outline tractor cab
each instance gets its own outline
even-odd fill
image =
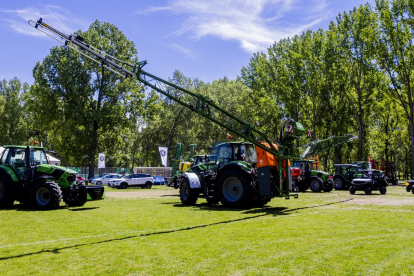
[[[335,169],[334,180],[334,187],[336,190],[347,189],[349,186],[351,182],[355,177],[359,176],[360,172],[358,170],[358,165],[354,164],[334,164]]]
[[[47,156],[43,147],[30,147],[30,151],[24,146],[4,146],[4,150],[1,156],[0,163],[4,165],[13,171],[15,176],[20,180],[24,180],[27,175],[27,169],[30,169],[32,174],[37,166],[45,164],[49,164]]]
[[[257,162],[257,158],[254,144],[243,142],[229,142],[227,143],[219,143],[215,145],[211,152],[210,161],[214,161],[220,167],[225,164],[233,162],[246,162],[252,164]]]

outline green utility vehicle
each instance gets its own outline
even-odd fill
[[[11,207],[16,200],[25,205],[41,209],[57,209],[62,198],[67,205],[72,206],[81,206],[85,204],[87,200],[96,200],[104,198],[104,187],[100,186],[87,186],[76,183],[76,176],[77,172],[60,166],[50,165],[44,148],[35,146],[4,146],[4,150],[0,159],[0,207]]]
[[[304,192],[310,188],[312,192],[322,192],[320,191],[328,192],[332,191],[333,187],[333,181],[332,177],[327,173],[323,171],[317,170],[313,170],[312,167],[313,160],[295,160],[292,167],[302,169],[302,175],[296,178],[294,182],[294,190],[296,189],[301,192]]]

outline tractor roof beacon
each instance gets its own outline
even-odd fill
[[[306,135],[302,124],[292,119],[286,120],[281,129],[279,143],[275,142],[264,133],[256,128],[251,124],[223,109],[210,99],[204,96],[176,85],[142,70],[147,61],[142,61],[136,64],[129,64],[105,53],[84,42],[81,38],[66,34],[55,29],[40,19],[36,21],[29,20],[30,25],[38,30],[43,32],[101,65],[103,65],[122,76],[135,78],[141,83],[202,116],[236,135],[246,141],[245,145],[254,149],[257,162],[252,165],[245,161],[240,160],[232,162],[229,158],[218,159],[212,169],[198,170],[194,169],[193,172],[185,172],[181,175],[180,198],[182,203],[188,205],[195,204],[200,194],[204,195],[210,204],[221,202],[224,206],[233,207],[242,207],[254,204],[262,206],[270,201],[272,197],[284,197],[288,200],[291,195],[292,184],[289,167],[291,158],[299,158],[299,149],[295,144],[296,139]],[[355,138],[350,135],[329,138],[324,140],[317,140],[305,145],[306,150],[300,157],[305,158]],[[177,90],[181,92],[177,94],[172,92]],[[292,194],[296,198],[298,194]]]
[[[11,207],[16,200],[22,204],[40,209],[57,209],[62,198],[67,205],[72,206],[81,206],[85,204],[88,199],[103,199],[103,187],[92,187],[88,189],[85,185],[76,183],[76,176],[77,172],[60,166],[50,165],[44,148],[35,146],[15,146],[11,145],[3,147],[5,148],[0,158],[0,207]]]

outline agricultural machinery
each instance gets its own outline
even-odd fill
[[[171,162],[173,163],[171,175],[167,185],[171,187],[173,187],[177,189],[180,185],[181,183],[181,178],[180,176],[190,167],[194,160],[194,153],[195,155],[197,145],[195,144],[191,144],[189,145],[190,149],[188,158],[186,159],[182,159],[183,147],[185,146],[181,143],[177,143],[176,146],[176,151],[174,160]]]
[[[188,205],[195,204],[199,196],[204,196],[211,205],[220,202],[227,207],[245,207],[253,204],[262,206],[270,201],[274,197],[284,197],[288,199],[292,195],[296,198],[297,194],[289,194],[292,188],[290,165],[290,159],[297,158],[305,158],[354,139],[351,135],[330,137],[324,140],[316,140],[303,146],[304,150],[301,156],[296,145],[297,138],[310,137],[310,132],[306,132],[301,124],[292,119],[285,120],[281,128],[279,142],[275,141],[249,123],[221,108],[210,99],[202,95],[183,88],[142,70],[147,61],[142,61],[135,64],[129,64],[105,53],[85,43],[81,37],[64,34],[39,19],[38,21],[29,21],[30,25],[50,36],[93,61],[122,76],[135,78],[147,87],[178,103],[240,137],[247,142],[229,143],[222,143],[215,146],[208,161],[197,165],[187,170],[183,169],[177,177],[177,182],[180,181],[180,198],[182,203]],[[223,153],[226,151],[230,155],[226,158]],[[178,89],[181,93],[172,93]]]
[[[335,173],[333,177],[334,186],[335,190],[339,190],[348,189],[351,182],[355,177],[359,176],[363,176],[358,173],[358,166],[354,164],[335,164],[334,163]]]
[[[376,170],[363,170],[359,172],[364,175],[361,177],[355,178],[351,181],[349,189],[350,194],[355,194],[356,191],[364,191],[366,195],[370,195],[374,191],[380,191],[381,194],[386,194],[388,183],[388,179],[382,171]]]
[[[292,167],[296,168],[300,168],[302,170],[302,174],[294,180],[293,184],[294,188],[292,189],[302,192],[306,191],[310,188],[312,192],[322,192],[320,191],[328,192],[332,191],[333,187],[333,181],[332,176],[325,172],[319,170],[313,169],[313,164],[313,160],[295,160]]]
[[[0,207],[11,207],[16,200],[25,205],[40,209],[57,209],[62,198],[65,203],[70,206],[81,206],[85,204],[87,200],[96,200],[104,198],[104,187],[100,186],[86,186],[82,183],[77,183],[76,178],[77,172],[60,166],[49,165],[48,159],[44,148],[35,146],[4,146],[4,150],[1,156],[0,163]]]

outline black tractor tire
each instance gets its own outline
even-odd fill
[[[355,194],[356,190],[354,187],[355,186],[350,186],[349,190],[350,194],[353,194],[351,195]]]
[[[411,191],[411,186],[409,185],[406,186],[406,191],[409,192]]]
[[[312,177],[310,180],[310,188],[312,191],[313,192],[321,192],[324,186],[322,179],[318,177]]]
[[[345,184],[343,180],[344,179],[338,178],[334,180],[334,186],[335,190],[341,190],[345,188]]]
[[[411,191],[414,195],[414,189],[412,187]]]
[[[333,189],[333,183],[326,183],[324,186],[323,191],[326,192],[331,192]]]
[[[386,186],[380,186],[379,188],[380,194],[385,195],[387,191],[387,190]]]
[[[372,193],[372,188],[368,186],[367,187],[366,186],[364,190],[366,195],[371,195]]]
[[[224,206],[232,208],[247,208],[251,206],[253,196],[251,195],[250,178],[243,171],[237,170],[232,169],[227,171],[222,174],[218,182],[219,191],[220,197],[221,202]]]
[[[62,198],[62,192],[59,186],[53,181],[44,180],[36,183],[33,188],[31,192],[31,202],[34,207],[40,209],[58,209],[59,205]]]
[[[13,205],[14,201],[14,198],[12,192],[11,186],[9,182],[6,178],[2,177],[0,177],[0,208],[9,208]]]
[[[180,199],[183,205],[195,205],[197,201],[199,194],[199,190],[190,187],[190,184],[187,178],[184,178],[181,182],[181,184],[179,188]]]
[[[148,180],[145,184],[145,188],[150,189],[152,187],[152,183],[149,181]]]

